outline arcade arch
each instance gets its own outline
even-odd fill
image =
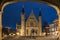
[[[8,2],[3,5],[1,10],[0,13],[0,40],[2,40],[2,15],[4,7],[10,4],[15,3],[13,0],[12,2]],[[52,7],[57,11],[58,19],[59,23],[58,24],[58,32],[60,36],[60,11],[58,7],[49,3],[44,2],[47,4]],[[42,3],[44,3],[43,1]]]

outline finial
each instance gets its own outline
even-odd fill
[[[40,9],[42,8],[39,8],[39,16],[42,16],[41,13]]]
[[[31,12],[33,13],[33,8]]]
[[[42,16],[41,11],[39,11],[39,16]]]
[[[25,10],[24,12],[24,4],[22,7],[22,12],[24,15]]]

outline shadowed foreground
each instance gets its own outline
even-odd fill
[[[18,37],[7,37],[2,40],[59,40],[59,38],[57,37],[33,37],[35,36],[31,37],[20,37],[16,36]]]

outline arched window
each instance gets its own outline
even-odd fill
[[[37,36],[37,30],[36,29],[32,29],[31,32],[32,37],[33,36]]]
[[[35,26],[33,24],[33,22],[30,22],[31,27]]]

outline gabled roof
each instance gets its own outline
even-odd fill
[[[42,15],[41,11],[39,11],[39,14],[37,19],[36,16],[34,14],[33,9],[30,14],[26,19],[25,17],[25,22],[29,17],[29,16],[33,15],[38,22],[39,18],[38,20],[39,16],[43,16]]]
[[[30,15],[28,16],[29,17],[25,19],[25,23],[29,18],[30,17],[32,16],[37,20],[34,14],[33,10],[32,10]]]
[[[28,19],[30,16],[34,16],[34,17],[37,21],[40,20],[36,18],[36,16],[34,14],[33,9],[30,14],[27,18],[25,17],[25,23]],[[24,8],[22,8],[22,12],[24,16],[24,13],[25,13]],[[42,16],[41,11],[39,11],[39,15],[38,16]],[[18,25],[21,25],[21,20],[19,22],[17,22]],[[39,17],[38,17],[39,18]]]

